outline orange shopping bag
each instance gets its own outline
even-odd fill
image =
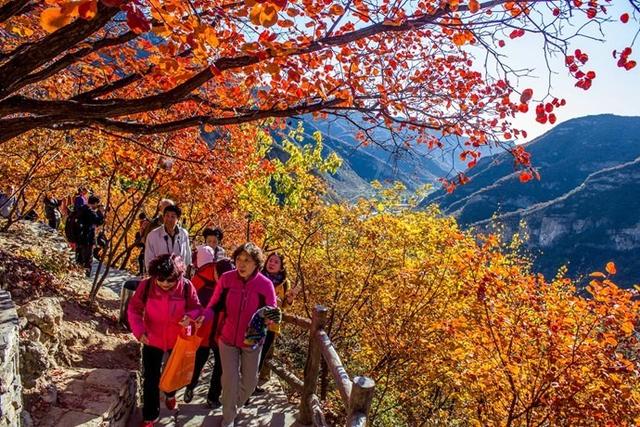
[[[189,336],[183,330],[178,337],[175,345],[167,361],[161,376],[159,387],[162,392],[173,392],[189,384],[191,381],[194,370],[196,352],[200,344],[202,338],[196,334]]]

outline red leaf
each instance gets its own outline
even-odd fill
[[[529,88],[526,88],[522,93],[520,97],[520,101],[522,104],[526,104],[532,97],[533,93],[533,90]]]
[[[553,111],[553,105],[551,103],[547,103],[545,106],[545,110],[548,114],[549,113]]]
[[[524,113],[528,112],[528,105],[526,104],[521,104],[518,106],[518,110],[522,113]]]
[[[131,4],[129,4],[124,7],[127,13],[127,24],[129,25],[130,29],[137,33],[143,33],[148,31],[151,29],[151,25],[143,13],[139,8]]]
[[[521,173],[520,171],[519,179],[521,183],[525,183],[529,181],[533,178],[533,175],[528,171],[522,171]]]
[[[501,48],[505,46],[505,41],[503,40],[499,40],[498,43],[499,47],[501,47]]]
[[[624,13],[620,16],[620,20],[621,22],[626,24],[629,20],[629,15],[628,13]]]
[[[629,70],[633,69],[636,65],[636,61],[632,60],[630,61],[629,61],[624,64],[624,68],[627,70]]]
[[[78,8],[78,12],[81,18],[86,19],[92,19],[96,15],[97,11],[97,3],[92,0],[87,1],[83,1]]]
[[[560,9],[558,8],[554,8],[553,13],[554,16],[559,16],[560,14]]]
[[[592,80],[596,78],[596,73],[594,71],[590,71],[586,73],[587,78],[588,78]]]
[[[556,121],[557,120],[555,114],[551,113],[548,117],[549,121],[550,124],[554,124]]]
[[[597,13],[597,9],[593,8],[589,8],[587,11],[587,17],[590,19],[592,19],[596,17]]]

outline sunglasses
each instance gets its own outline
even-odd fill
[[[178,278],[174,276],[173,277],[165,278],[156,278],[157,282],[168,283],[173,283],[177,282]]]

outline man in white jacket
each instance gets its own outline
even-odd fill
[[[186,266],[191,265],[191,251],[188,232],[177,224],[182,213],[180,208],[174,205],[168,205],[163,212],[163,225],[151,231],[147,236],[145,244],[145,266],[148,272],[149,265],[152,260],[158,256],[165,254],[175,254],[181,256]]]

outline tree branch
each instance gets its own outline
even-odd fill
[[[32,72],[39,67],[50,61],[66,50],[80,42],[101,28],[117,14],[120,9],[105,6],[102,2],[98,2],[98,10],[94,19],[86,20],[78,18],[72,23],[57,30],[17,54],[0,67],[0,74],[2,78],[0,85],[0,99],[4,98],[11,93],[8,89],[24,76]]]
[[[0,22],[4,22],[16,15],[19,14],[22,9],[29,4],[31,0],[11,0],[6,3],[0,7]]]
[[[10,92],[15,92],[26,86],[43,80],[53,75],[62,70],[84,57],[103,48],[123,44],[137,37],[139,35],[132,31],[129,31],[119,36],[111,38],[105,38],[95,42],[90,46],[85,47],[66,55],[57,61],[40,71],[28,75],[20,79],[6,89]]]
[[[240,124],[275,117],[287,117],[298,114],[305,114],[336,106],[344,102],[341,98],[328,101],[301,105],[284,109],[260,110],[251,113],[227,117],[195,116],[179,120],[156,124],[150,124],[130,122],[124,122],[101,118],[87,119],[57,115],[28,118],[22,118],[0,119],[0,129],[4,129],[0,135],[0,143],[6,142],[12,138],[30,130],[41,127],[56,130],[66,130],[82,128],[90,126],[96,126],[125,133],[140,134],[146,135],[171,132],[195,126],[207,124],[219,126]]]

